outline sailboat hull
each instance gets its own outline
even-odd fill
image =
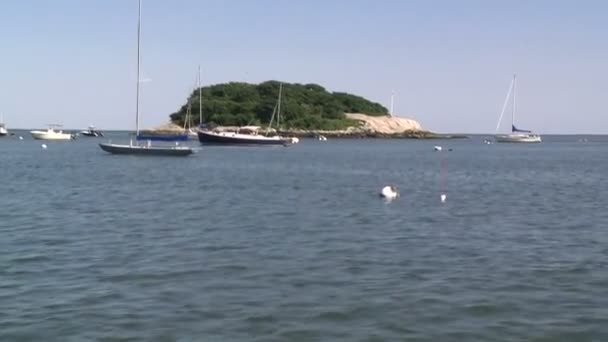
[[[193,153],[192,149],[188,147],[183,147],[175,146],[177,147],[153,146],[131,145],[109,144],[101,143],[99,145],[102,150],[113,154],[132,155],[155,156],[187,156]]]
[[[496,142],[501,143],[538,143],[542,142],[541,136],[536,134],[505,134],[503,135],[496,135],[495,138]]]
[[[234,133],[230,133],[224,132],[220,133],[205,131],[200,131],[198,134],[199,141],[203,144],[232,145],[281,145],[286,146],[295,143],[292,138],[274,137],[268,137],[261,135],[253,135]]]
[[[511,134],[495,134],[495,140],[498,143],[538,143],[542,142],[541,136],[532,132],[533,131],[518,129],[515,125],[515,118],[516,98],[515,100],[516,75],[513,75],[513,78],[499,118],[496,130],[498,132],[504,112],[507,107],[509,98],[513,93],[512,100],[511,125]]]

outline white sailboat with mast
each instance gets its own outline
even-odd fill
[[[502,143],[539,143],[542,141],[541,136],[530,131],[517,128],[514,123],[514,119],[516,104],[516,75],[514,75],[502,109],[496,128],[495,141]],[[500,134],[498,133],[503,116],[512,93],[512,100],[511,125],[511,134]]]
[[[0,114],[0,137],[5,136],[6,136],[9,134],[4,122],[4,119],[3,114]]]
[[[143,155],[166,156],[186,156],[192,154],[193,150],[191,148],[182,146],[152,146],[150,141],[148,140],[146,144],[142,145],[133,142],[132,138],[128,144],[121,144],[103,143],[99,144],[100,148],[105,151],[114,154]],[[135,115],[136,137],[140,135],[139,125],[140,91],[140,56],[141,34],[141,16],[142,0],[138,0],[138,11],[137,34],[137,68],[136,91],[136,111]]]
[[[198,69],[198,79],[197,84],[198,88],[199,100],[199,126],[200,128],[203,124],[202,113],[202,96],[201,77],[201,68],[199,64]]]
[[[192,106],[192,102],[190,98],[188,101],[188,105],[186,117],[184,125],[186,126],[187,122],[189,125],[187,132],[188,135],[195,138],[198,136],[197,129],[193,128],[192,123],[192,114],[191,110]],[[199,103],[199,123],[198,127],[201,127],[202,123],[202,100],[201,77],[201,69],[199,64],[198,68],[197,87],[198,91]]]

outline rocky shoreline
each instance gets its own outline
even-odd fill
[[[315,138],[320,136],[324,136],[328,138],[343,138],[358,139],[371,138],[394,139],[443,139],[468,138],[464,135],[454,135],[440,134],[422,129],[420,124],[416,120],[395,116],[372,116],[359,113],[345,113],[346,117],[359,122],[358,126],[349,127],[343,130],[307,130],[295,129],[281,130],[279,134],[287,136],[292,136],[302,138]]]
[[[282,130],[278,132],[281,136],[286,136],[302,138],[317,138],[321,136],[334,139],[338,138],[343,139],[459,139],[468,138],[468,136],[459,134],[440,134],[428,131],[418,130],[405,131],[397,133],[385,133],[373,131],[361,131],[357,130],[347,131],[349,130],[341,131],[295,130]]]
[[[436,133],[422,129],[420,124],[416,120],[394,116],[373,116],[357,113],[345,113],[346,117],[360,124],[341,130],[317,130],[293,129],[282,129],[277,132],[274,128],[269,131],[271,135],[278,134],[283,136],[303,138],[317,138],[320,136],[333,139],[337,138],[350,139],[455,139],[468,138],[468,136],[460,134],[442,134]],[[172,123],[168,123],[150,130],[145,131],[150,134],[166,134],[170,133],[183,132],[183,128]],[[227,126],[217,126],[212,129],[219,131],[236,131],[247,127]],[[264,128],[260,128],[260,133],[266,132]]]

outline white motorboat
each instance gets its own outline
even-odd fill
[[[41,140],[70,140],[74,139],[74,135],[68,133],[64,133],[63,131],[59,129],[62,126],[58,125],[50,125],[48,129],[45,131],[40,130],[36,130],[30,131],[30,133],[34,139]]]
[[[538,143],[542,142],[541,136],[532,132],[528,130],[518,129],[514,124],[514,119],[516,100],[515,94],[516,80],[516,76],[514,75],[502,109],[496,129],[495,141],[501,143]],[[513,94],[512,98],[511,133],[509,134],[498,134],[501,122],[510,97],[511,93]]]
[[[98,130],[97,131],[93,125],[89,126],[87,130],[84,130],[80,132],[80,135],[88,137],[102,137],[104,136],[102,132]]]

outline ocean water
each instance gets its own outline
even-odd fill
[[[482,137],[462,140],[427,141],[405,140],[304,140],[294,147],[204,147],[189,158],[114,156],[102,152],[96,144],[107,139],[84,138],[71,142],[47,142],[48,150],[24,134],[24,140],[0,138],[0,341],[608,341],[608,226],[608,137],[590,136],[586,143],[573,136],[547,136],[541,145],[482,144]],[[381,187],[396,184],[402,196],[390,203],[378,197]],[[446,204],[438,201],[441,192],[448,194]],[[114,133],[113,141],[125,140],[124,134]],[[443,146],[443,152],[432,151],[437,143]]]

